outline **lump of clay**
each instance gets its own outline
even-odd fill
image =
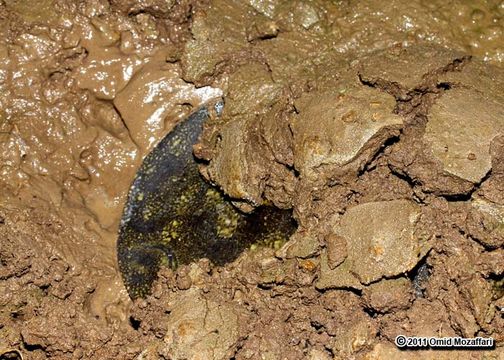
[[[242,66],[229,77],[229,83],[226,96],[226,101],[225,114],[233,116],[241,114],[256,113],[260,113],[267,110],[277,101],[281,91],[281,86],[273,81],[270,74],[265,66],[255,63]]]
[[[344,287],[363,288],[363,284],[369,284],[383,278],[393,277],[411,270],[427,252],[430,246],[429,237],[417,234],[416,225],[421,215],[421,210],[418,205],[407,200],[394,200],[381,202],[364,203],[351,208],[343,215],[340,222],[333,229],[334,233],[346,240],[347,256],[345,260],[334,269],[329,268],[327,253],[322,253],[320,277],[316,285],[320,289]]]
[[[472,59],[470,62],[466,63],[461,71],[447,72],[440,75],[439,81],[452,84],[459,84],[466,88],[470,89],[483,95],[487,98],[499,102],[504,102],[504,69],[490,65],[487,63]]]
[[[490,145],[493,139],[499,135],[504,135],[504,103],[490,99],[474,90],[462,88],[455,88],[445,93],[433,106],[430,112],[425,134],[425,139],[430,145],[433,156],[442,163],[444,171],[473,183],[479,183],[491,169]]]
[[[240,313],[235,310],[231,305],[205,300],[199,293],[197,289],[191,289],[182,295],[173,305],[166,327],[168,331],[165,337],[166,348],[161,351],[175,358],[190,358],[197,353],[203,359],[218,359],[227,358],[240,337],[239,328]]]
[[[359,75],[363,84],[393,95],[398,101],[395,112],[406,117],[406,124],[412,126],[395,150],[391,160],[391,165],[397,172],[405,174],[415,182],[421,184],[425,191],[448,195],[467,194],[476,184],[480,183],[491,170],[491,144],[497,137],[504,134],[504,111],[502,107],[504,100],[504,72],[491,66],[449,50],[424,45],[405,48],[394,48],[376,53],[359,63]]]
[[[327,165],[342,168],[351,163],[351,168],[357,168],[367,162],[387,139],[393,136],[397,136],[403,122],[402,118],[394,114],[395,101],[393,97],[376,89],[365,87],[356,87],[348,90],[343,93],[336,91],[307,93],[294,103],[299,115],[293,117],[291,124],[294,146],[294,165],[301,175],[310,178],[317,178]]]
[[[293,174],[277,159],[292,158],[288,143],[290,134],[287,121],[278,114],[278,110],[275,104],[279,101],[282,88],[272,80],[268,71],[264,66],[257,64],[250,64],[242,67],[237,71],[229,76],[229,85],[226,91],[224,112],[222,121],[216,125],[215,133],[209,131],[202,147],[204,153],[208,154],[209,165],[205,170],[213,182],[217,183],[230,198],[244,200],[255,205],[262,203],[264,191],[283,192],[277,188],[293,188],[287,184],[293,182]],[[279,206],[281,201],[276,201],[275,205]]]
[[[414,95],[414,90],[420,91],[428,89],[430,80],[435,80],[435,75],[455,67],[465,56],[455,51],[428,45],[418,45],[410,47],[396,47],[375,53],[359,61],[359,75],[362,81],[367,84],[381,89],[389,93],[402,100],[406,100]]]
[[[441,162],[445,171],[462,179],[475,183],[479,183],[491,169],[491,144],[499,136],[504,135],[504,71],[500,69],[473,59],[459,71],[443,73],[439,81],[453,85],[453,89],[446,92],[432,107],[426,129],[425,138],[431,145],[433,156]]]
[[[377,324],[375,322],[362,312],[356,312],[352,323],[347,327],[341,327],[336,329],[336,333],[334,337],[334,341],[332,345],[333,351],[340,355],[335,358],[350,358],[351,355],[367,347],[369,347],[378,332]]]
[[[385,279],[371,285],[364,290],[364,299],[367,306],[381,313],[384,313],[408,308],[409,305],[412,299],[413,293],[411,283],[407,278],[402,277],[402,278],[389,280]]]
[[[264,174],[261,164],[256,164],[256,159],[260,159],[259,163],[267,163],[266,157],[268,157],[263,148],[247,140],[254,137],[253,125],[255,118],[254,116],[243,116],[240,118],[229,122],[220,130],[219,135],[220,140],[216,146],[217,154],[208,167],[208,173],[231,198],[238,199],[244,199],[253,204],[260,204],[263,189],[262,185]],[[255,157],[246,156],[251,153],[255,153]],[[228,151],[222,149],[229,149]]]
[[[492,203],[482,199],[476,199],[471,202],[471,210],[467,222],[468,229],[471,236],[488,248],[495,248],[504,246],[504,206]]]

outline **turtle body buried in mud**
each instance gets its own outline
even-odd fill
[[[253,243],[262,242],[270,243],[278,240],[285,241],[294,232],[295,224],[290,211],[277,209],[271,206],[261,206],[250,214],[240,213],[223,194],[204,180],[198,170],[198,165],[193,155],[193,146],[197,141],[202,131],[204,122],[210,117],[207,108],[202,108],[177,125],[145,158],[131,186],[121,222],[117,247],[119,268],[129,296],[133,299],[149,295],[153,283],[161,266],[168,266],[174,269],[179,265],[186,264],[201,258],[209,258],[215,265],[220,266],[237,258],[242,251]],[[223,107],[221,102],[215,107]]]

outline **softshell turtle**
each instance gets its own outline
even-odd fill
[[[233,260],[246,248],[259,241],[286,241],[296,227],[290,211],[277,209],[271,206],[261,206],[250,214],[243,213],[236,209],[220,191],[205,181],[199,172],[197,162],[193,155],[193,146],[197,141],[202,131],[204,122],[210,117],[207,108],[201,108],[176,126],[145,158],[131,186],[120,224],[117,247],[119,269],[129,295],[133,299],[148,295],[160,267],[164,265],[174,268],[181,264],[186,264],[198,259],[206,257],[219,266]],[[215,108],[219,111],[223,103],[218,103]]]

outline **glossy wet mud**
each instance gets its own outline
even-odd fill
[[[222,265],[237,258],[242,251],[254,243],[261,242],[269,244],[286,241],[296,228],[290,211],[277,209],[271,206],[262,206],[251,214],[241,213],[230,204],[219,191],[203,180],[199,173],[197,164],[193,156],[192,146],[197,141],[209,112],[205,109],[200,109],[174,128],[144,160],[131,187],[121,224],[118,245],[118,256],[119,268],[130,297],[134,299],[148,294],[161,266],[165,265],[172,268],[205,257],[217,265]]]

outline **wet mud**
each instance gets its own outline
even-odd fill
[[[3,0],[0,7],[0,359],[323,359],[456,358],[500,359],[504,353],[504,69],[504,3],[497,1],[455,2],[421,1],[228,1],[44,0],[36,2]],[[225,196],[233,210],[248,213],[265,203],[292,213],[297,229],[282,246],[246,246],[233,261],[220,264],[205,257],[188,261],[175,270],[162,265],[148,295],[132,301],[121,278],[116,248],[121,218],[130,186],[145,156],[178,124],[201,107],[221,99],[225,102],[222,115],[207,125],[193,148],[200,181]],[[495,349],[475,351],[398,351],[393,341],[398,334],[412,336],[494,337]]]

